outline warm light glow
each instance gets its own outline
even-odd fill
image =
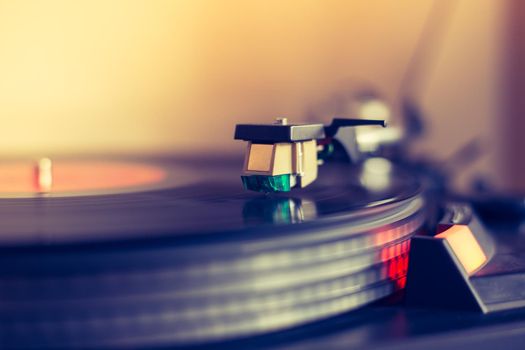
[[[390,161],[384,158],[377,157],[373,158],[370,158],[365,161],[363,165],[363,170],[359,178],[362,185],[368,189],[372,191],[379,191],[384,190],[390,186],[391,178],[392,165]]]
[[[386,102],[379,99],[371,99],[362,103],[359,109],[358,113],[358,117],[364,119],[382,119],[388,122],[390,121],[391,113],[390,109]]]
[[[378,0],[361,1],[267,1],[210,0],[198,1],[143,0],[81,1],[56,0],[44,1],[22,1],[0,0],[0,114],[2,121],[1,153],[26,156],[45,154],[116,152],[184,152],[228,150],[241,150],[231,137],[232,125],[238,122],[272,123],[273,116],[289,116],[299,123],[305,116],[305,110],[319,100],[337,92],[339,84],[355,76],[362,77],[390,96],[396,91],[432,1],[391,2]]]
[[[454,252],[454,253],[469,275],[483,265],[487,260],[487,258],[481,247],[467,225],[453,225],[445,231],[435,236],[435,238],[445,239],[448,243]]]

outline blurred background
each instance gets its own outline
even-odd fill
[[[525,128],[525,101],[521,96],[525,83],[525,21],[525,2],[518,0],[445,0],[355,1],[343,0],[263,1],[201,0],[21,1],[0,0],[0,152],[4,157],[64,154],[162,153],[211,154],[242,153],[245,144],[232,140],[234,124],[240,122],[270,122],[276,117],[285,116],[294,121],[327,120],[336,113],[354,113],[351,101],[365,90],[379,96],[394,120],[402,111],[401,98],[408,96],[417,104],[424,121],[424,133],[415,141],[414,153],[445,161],[471,140],[480,140],[482,154],[463,168],[457,181],[466,183],[481,175],[503,190],[525,189],[525,141],[521,134]]]

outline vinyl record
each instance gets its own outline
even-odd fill
[[[136,346],[148,346],[161,343],[176,345],[236,338],[294,326],[345,312],[383,297],[403,286],[410,238],[425,221],[418,183],[409,175],[380,160],[382,166],[331,164],[322,166],[318,181],[306,189],[282,194],[267,195],[243,191],[239,180],[238,167],[226,162],[194,161],[163,159],[152,161],[104,161],[97,178],[83,177],[67,180],[72,170],[89,163],[63,161],[62,177],[55,192],[44,193],[20,192],[4,193],[0,199],[0,219],[5,223],[0,230],[0,318],[3,342],[8,345],[33,343],[55,346],[107,346],[125,343]],[[139,172],[122,182],[117,179],[128,169]],[[17,182],[18,190],[25,187]]]
[[[71,170],[55,180],[57,190],[42,194],[34,191],[6,193],[0,194],[0,219],[3,223],[0,238],[0,246],[55,246],[78,243],[82,245],[104,242],[149,241],[155,238],[167,238],[178,244],[204,244],[208,242],[249,241],[269,242],[274,238],[299,242],[303,235],[297,235],[294,223],[302,223],[300,230],[341,224],[370,216],[388,216],[419,195],[419,185],[412,176],[387,163],[378,168],[340,164],[327,164],[320,168],[319,178],[314,184],[304,189],[281,194],[267,195],[245,191],[242,187],[239,176],[241,163],[201,161],[181,161],[165,159],[154,161],[133,161],[115,160],[97,161],[90,170],[82,168],[88,178],[98,173],[97,166],[108,172],[107,176],[123,175],[110,169],[156,169],[159,173],[158,177],[145,184],[130,186],[126,180],[121,185],[116,178],[107,183],[100,180],[93,184],[87,180],[79,181],[77,173],[69,174]],[[59,171],[61,164],[67,169],[80,166],[76,162],[56,160],[54,167]],[[78,186],[59,186],[60,182],[81,182]],[[375,220],[367,220],[372,230],[376,224]],[[3,163],[0,170],[11,169]],[[226,254],[232,254],[228,247]]]

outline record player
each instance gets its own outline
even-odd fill
[[[286,132],[278,139],[260,139],[259,128],[244,126],[235,135],[243,140],[250,133],[250,143],[242,181],[238,181],[242,160],[235,158],[212,159],[208,157],[98,157],[41,159],[35,163],[25,161],[5,162],[0,166],[0,216],[2,224],[0,239],[0,343],[6,348],[274,348],[433,348],[475,346],[483,348],[519,346],[525,336],[525,268],[523,230],[497,222],[488,226],[468,202],[455,202],[449,196],[435,197],[437,185],[430,185],[409,166],[377,153],[350,157],[348,134],[335,132],[313,148],[324,157],[329,147],[333,158],[325,157],[312,181],[293,180],[300,188],[269,186],[277,175],[302,176],[297,143],[323,138],[316,123],[317,133],[294,139],[293,126],[280,123],[277,128]],[[267,163],[290,162],[288,166],[272,166],[256,175],[269,177],[266,185],[257,187],[245,179],[256,142],[273,150]],[[275,143],[291,143],[293,152],[277,154]]]
[[[477,139],[486,133],[506,138],[497,156],[520,155],[523,100],[522,6],[486,4],[443,1],[365,4],[341,2],[250,3],[130,2],[28,4],[0,3],[0,111],[3,132],[0,166],[0,349],[432,349],[522,349],[525,341],[525,195],[518,193],[504,194],[483,179],[470,177],[468,190],[455,188],[458,174],[481,154]],[[429,111],[441,125],[425,150],[419,144],[428,129],[423,112]],[[516,167],[490,168],[503,183],[505,170],[518,178],[524,171]],[[437,161],[431,149],[445,158]]]

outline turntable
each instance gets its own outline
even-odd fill
[[[29,162],[6,162],[1,165],[0,217],[3,224],[0,239],[0,341],[4,347],[68,348],[171,347],[279,348],[338,347],[350,348],[429,347],[443,333],[471,331],[473,325],[491,330],[509,323],[516,333],[504,339],[510,343],[523,336],[522,311],[496,312],[487,316],[476,310],[476,300],[495,305],[487,283],[500,288],[496,307],[477,310],[515,309],[522,306],[523,269],[519,253],[522,240],[515,232],[504,247],[510,252],[498,252],[503,245],[492,242],[491,235],[463,205],[447,207],[441,215],[441,224],[450,226],[463,224],[470,228],[471,239],[486,256],[474,273],[465,270],[451,245],[443,245],[443,239],[430,232],[425,195],[416,177],[383,158],[370,158],[360,164],[328,163],[320,167],[317,181],[306,188],[284,193],[267,194],[245,191],[238,179],[239,159],[156,158],[140,159],[125,157],[109,159],[99,158],[41,160],[36,166]],[[445,250],[421,248],[421,241],[439,242]],[[457,311],[457,306],[471,307],[472,311]],[[435,302],[443,295],[448,302]],[[482,276],[504,276],[496,280]],[[463,288],[471,283],[477,288]]]
[[[391,182],[380,189],[366,189],[351,173],[365,170],[343,165],[328,166],[312,189],[290,196],[247,193],[237,183],[237,167],[172,159],[161,159],[153,161],[113,160],[57,160],[51,165],[44,159],[44,165],[53,167],[53,191],[41,192],[46,169],[38,169],[36,183],[41,185],[32,191],[35,181],[24,183],[22,179],[31,179],[31,164],[5,164],[2,172],[6,186],[0,206],[3,225],[0,294],[1,339],[9,346],[138,346],[198,344],[262,334],[328,318],[367,304],[391,294],[404,286],[410,237],[424,224],[423,201],[416,181],[393,170],[384,174]]]

